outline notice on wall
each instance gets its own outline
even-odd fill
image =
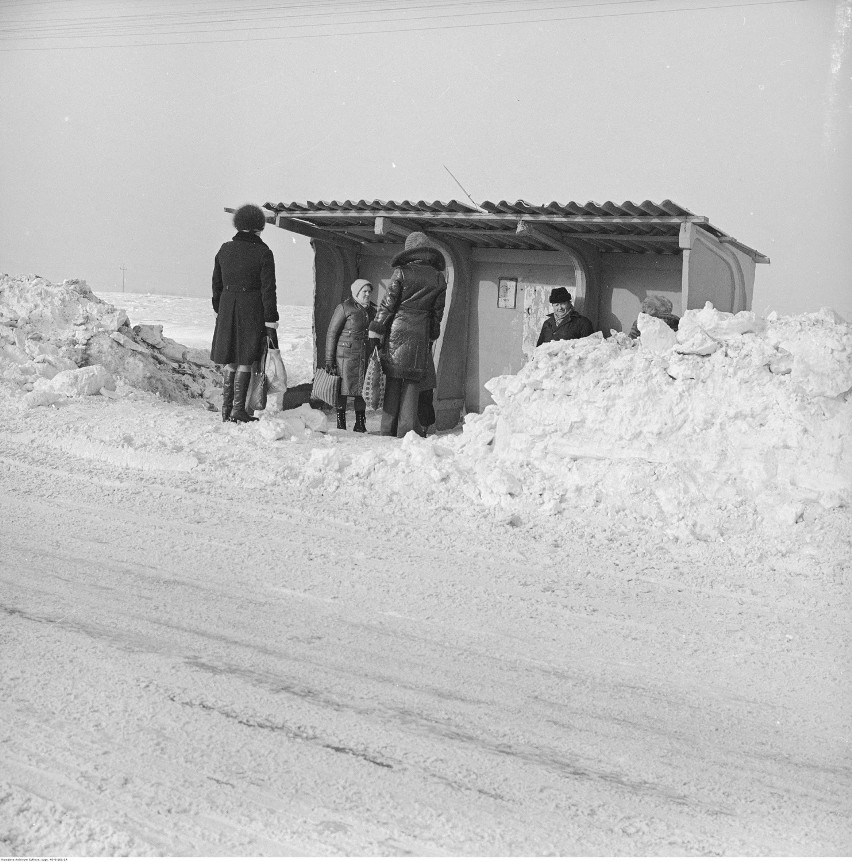
[[[523,353],[528,360],[535,348],[544,321],[550,312],[549,295],[554,286],[537,284],[524,284],[524,324],[522,346]]]

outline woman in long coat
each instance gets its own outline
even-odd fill
[[[266,223],[263,211],[253,204],[245,204],[234,213],[233,222],[238,232],[230,241],[223,244],[216,255],[212,280],[212,304],[217,316],[210,357],[215,364],[224,365],[222,415],[223,421],[246,422],[255,420],[244,409],[251,375],[251,366],[261,358],[264,340],[268,336],[276,348],[278,319],[275,272],[273,253],[259,236]]]
[[[347,398],[353,396],[355,415],[354,432],[366,432],[366,404],[362,395],[365,374],[369,356],[368,329],[376,314],[376,307],[370,300],[373,290],[372,284],[365,279],[355,279],[350,288],[352,296],[336,307],[328,327],[325,352],[326,362],[325,369],[330,373],[338,373],[341,377],[341,388],[337,403],[337,428],[345,430]]]
[[[431,348],[440,333],[440,326],[443,315],[447,285],[444,274],[445,264],[443,254],[430,244],[428,237],[420,232],[413,232],[406,238],[404,250],[392,260],[391,265],[395,267],[390,286],[379,306],[375,319],[370,327],[370,338],[383,338],[382,366],[387,376],[381,424],[382,435],[403,437],[410,430],[420,431],[418,420],[418,404],[420,391],[434,387],[435,372]]]

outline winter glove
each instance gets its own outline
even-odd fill
[[[272,349],[278,349],[279,347],[276,328],[271,327],[267,325],[265,329],[266,336],[269,340]]]
[[[325,370],[328,374],[337,376],[337,368],[336,363],[332,362],[326,362],[325,366]]]
[[[372,356],[374,349],[380,350],[381,344],[381,340],[378,338],[368,338],[368,354]]]

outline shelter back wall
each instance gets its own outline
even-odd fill
[[[465,408],[469,411],[480,411],[494,400],[483,384],[495,376],[517,373],[526,361],[522,348],[525,318],[524,298],[526,285],[538,285],[547,290],[557,286],[566,286],[576,298],[578,309],[582,311],[585,301],[583,280],[572,257],[558,252],[530,252],[477,249],[473,256],[471,284],[474,300],[471,307],[468,334],[467,378]],[[497,308],[498,281],[501,277],[514,278],[518,283],[515,309]]]
[[[599,311],[600,330],[608,337],[611,329],[628,332],[639,313],[642,300],[649,294],[662,295],[671,300],[674,314],[681,316],[682,259],[680,255],[636,254],[601,254],[601,291]]]

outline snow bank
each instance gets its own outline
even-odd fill
[[[164,336],[161,326],[131,326],[125,311],[99,299],[83,280],[68,280],[58,285],[36,276],[15,277],[4,275],[0,279],[0,377],[7,396],[21,396],[21,403],[27,407],[45,406],[69,398],[97,394],[103,389],[114,391],[116,377],[135,388],[156,393],[167,400],[185,404],[201,399],[213,410],[222,399],[217,376],[210,360]]]
[[[463,434],[422,440],[412,433],[398,446],[356,454],[325,450],[314,451],[307,472],[312,483],[329,487],[346,480],[366,483],[387,495],[420,495],[425,503],[441,496],[473,500],[492,507],[514,527],[528,519],[591,508],[604,508],[616,519],[639,519],[662,527],[675,537],[709,539],[761,526],[792,525],[803,518],[806,508],[833,508],[852,504],[852,328],[827,310],[791,318],[760,318],[748,311],[733,316],[708,307],[686,313],[676,334],[662,321],[643,315],[638,342],[624,337],[605,339],[599,333],[582,340],[542,345],[519,374],[496,377],[486,384],[496,403],[465,418]]]
[[[510,527],[600,509],[616,524],[631,522],[658,526],[675,538],[710,539],[763,527],[790,526],[825,509],[852,505],[852,327],[827,310],[793,317],[723,314],[710,307],[685,313],[677,334],[657,318],[640,315],[641,338],[591,336],[583,340],[542,345],[518,374],[494,378],[487,385],[495,401],[479,415],[468,414],[461,432],[422,439],[411,433],[402,441],[329,429],[326,415],[305,405],[297,410],[263,413],[260,421],[241,428],[178,406],[213,406],[219,401],[218,377],[207,362],[165,336],[160,325],[130,326],[122,311],[97,299],[82,281],[53,285],[35,277],[14,279],[0,278],[0,408],[63,402],[75,406],[67,418],[29,420],[21,426],[37,440],[73,455],[135,469],[225,473],[238,481],[296,483],[323,491],[365,494],[390,506],[400,497],[464,513],[487,506]],[[94,392],[109,397],[112,407],[87,410],[97,421],[81,421],[82,403]],[[305,336],[304,361],[312,361],[312,341]]]
[[[496,457],[521,478],[525,470],[542,474],[560,503],[570,499],[642,511],[658,520],[683,521],[713,534],[728,514],[740,514],[744,503],[786,521],[797,521],[809,501],[831,508],[852,503],[852,401],[852,328],[828,310],[792,318],[759,319],[751,312],[729,315],[708,307],[686,313],[676,334],[654,317],[640,322],[641,337],[637,343],[594,335],[579,341],[544,344],[517,375],[498,377],[486,384],[497,406],[467,420],[461,448],[480,447],[485,439]]]

